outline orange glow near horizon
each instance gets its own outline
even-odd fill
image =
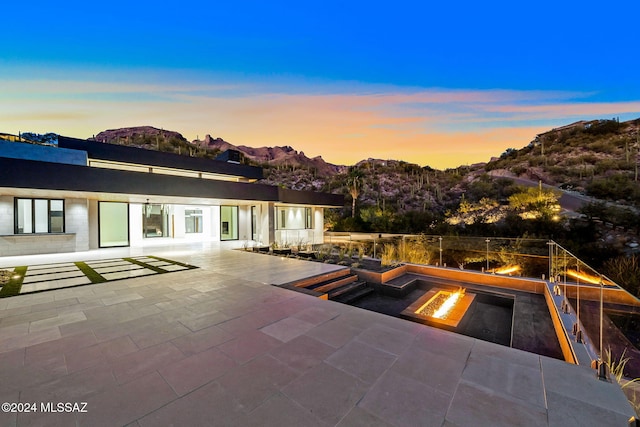
[[[442,169],[488,161],[508,148],[523,148],[538,134],[554,126],[522,125],[557,119],[562,116],[602,114],[608,116],[621,111],[640,111],[640,102],[582,104],[569,102],[576,94],[537,91],[424,89],[407,92],[400,88],[356,87],[356,93],[345,93],[349,88],[327,88],[327,93],[270,93],[268,88],[249,85],[147,84],[94,82],[9,80],[0,82],[0,114],[3,118],[3,132],[52,132],[85,139],[107,129],[147,125],[180,132],[189,140],[203,139],[207,133],[233,144],[254,147],[288,145],[310,157],[322,156],[326,161],[336,164],[351,165],[367,158],[394,159]],[[492,118],[496,112],[500,113],[501,119]],[[561,100],[546,103],[546,98]]]

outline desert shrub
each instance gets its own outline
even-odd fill
[[[389,266],[394,265],[397,261],[398,256],[398,252],[395,243],[385,243],[381,255],[381,266]]]
[[[528,162],[530,167],[535,167],[540,166],[544,163],[544,159],[541,157],[533,157],[528,160]]]
[[[606,261],[604,265],[604,271],[606,275],[633,295],[638,296],[640,295],[640,259],[637,254],[632,256],[620,256]]]
[[[619,173],[610,176],[594,178],[586,187],[587,193],[592,196],[600,199],[619,200],[640,201],[640,185],[629,176]]]
[[[403,254],[403,261],[416,264],[431,264],[434,253],[428,241],[425,237],[419,237],[417,240],[405,240]]]
[[[584,154],[579,157],[579,159],[580,163],[595,164],[599,161],[598,157],[594,154]]]
[[[616,151],[617,146],[613,140],[599,140],[589,145],[589,148],[594,151],[600,153],[605,153],[610,154]]]
[[[606,173],[610,171],[624,170],[630,168],[629,164],[623,160],[613,159],[605,159],[595,164],[595,174],[602,174]]]

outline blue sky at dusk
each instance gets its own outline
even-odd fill
[[[14,2],[3,7],[5,27],[0,38],[0,132],[45,131],[86,138],[107,128],[148,125],[179,131],[190,140],[210,134],[241,146],[287,145],[335,163],[351,164],[365,157],[396,158],[440,168],[484,161],[510,147],[523,147],[539,132],[578,120],[619,117],[624,120],[640,117],[640,55],[638,49],[639,2],[590,5],[586,3],[542,2],[520,6],[513,3],[327,2],[306,4],[289,2],[224,3],[183,1],[174,3],[120,2],[107,3],[29,3],[28,8]]]

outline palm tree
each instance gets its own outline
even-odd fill
[[[355,216],[355,208],[356,200],[358,197],[360,193],[360,185],[359,178],[358,176],[354,176],[351,181],[349,188],[349,192],[352,198],[352,218],[356,217]]]

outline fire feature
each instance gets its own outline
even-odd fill
[[[416,311],[415,313],[439,319],[447,319],[447,316],[455,306],[457,301],[464,295],[465,290],[461,288],[457,292],[439,291]]]
[[[465,292],[465,289],[452,290],[439,288],[433,288],[406,309],[402,311],[401,316],[408,319],[435,326],[443,327],[446,329],[455,330],[459,325],[475,297],[475,294]]]
[[[592,284],[600,284],[601,280],[602,280],[603,284],[609,286],[616,285],[611,282],[605,279],[601,279],[599,276],[592,275],[584,272],[579,272],[573,269],[569,269],[566,271],[566,275],[571,277],[575,279],[581,280],[584,282]]]
[[[517,265],[510,265],[496,269],[495,268],[493,272],[497,274],[509,274],[518,272],[521,268]]]

